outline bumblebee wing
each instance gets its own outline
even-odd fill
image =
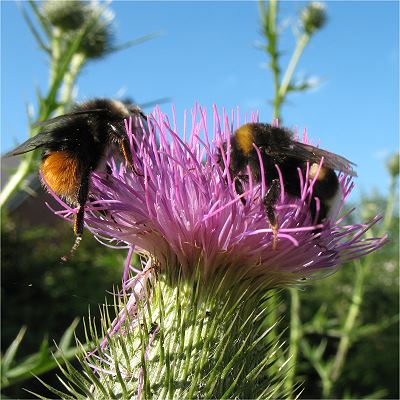
[[[47,120],[43,121],[36,122],[33,126],[37,127],[38,126],[47,126],[54,123],[73,117],[77,115],[88,114],[93,114],[103,112],[106,110],[102,109],[93,109],[91,110],[86,110],[76,111],[58,116]]]
[[[308,144],[293,141],[288,145],[281,148],[280,147],[280,151],[286,155],[295,157],[305,161],[319,163],[323,157],[324,158],[323,165],[334,170],[341,171],[353,176],[357,176],[355,169],[354,171],[355,164],[345,158],[341,156]]]
[[[4,155],[6,157],[8,157],[22,154],[36,149],[48,143],[49,143],[49,139],[48,132],[42,132],[44,133],[40,133],[29,139],[14,149]]]

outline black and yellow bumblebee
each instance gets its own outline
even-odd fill
[[[334,170],[342,171],[349,175],[356,176],[354,169],[355,164],[343,157],[311,145],[298,142],[290,130],[264,123],[247,123],[235,131],[230,140],[230,158],[229,171],[235,180],[235,187],[238,194],[243,194],[242,181],[249,179],[245,172],[248,165],[251,171],[254,181],[261,182],[261,176],[260,159],[256,147],[259,151],[264,171],[264,177],[268,189],[262,200],[268,220],[273,230],[274,236],[273,248],[276,249],[277,239],[278,222],[275,212],[275,206],[279,198],[281,187],[277,165],[280,169],[285,192],[290,195],[297,197],[301,196],[300,189],[299,168],[304,177],[307,170],[307,162],[309,167],[308,179],[316,179],[313,189],[313,197],[310,204],[310,211],[312,220],[319,224],[327,218],[332,207],[340,196],[341,192],[338,177]],[[218,154],[218,162],[222,168],[224,167],[221,153]],[[226,152],[227,147],[225,142],[222,150]],[[319,167],[323,157],[322,168]],[[317,207],[317,197],[319,201],[319,207]]]
[[[105,158],[112,153],[117,151],[133,169],[134,173],[139,174],[133,167],[131,154],[128,154],[129,142],[124,125],[124,119],[134,116],[141,117],[146,121],[146,115],[136,106],[131,103],[108,99],[95,99],[75,105],[71,112],[34,124],[43,128],[37,135],[29,139],[10,152],[5,156],[16,156],[39,148],[43,149],[40,168],[43,179],[53,192],[67,201],[70,205],[78,207],[78,211],[75,215],[73,228],[76,238],[68,256],[61,258],[65,261],[75,252],[81,241],[83,232],[85,207],[89,194],[89,185],[92,172],[103,168]]]

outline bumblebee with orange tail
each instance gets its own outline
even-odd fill
[[[349,175],[356,176],[354,169],[355,164],[341,156],[313,146],[296,141],[289,130],[263,123],[248,123],[236,130],[230,140],[230,161],[229,170],[235,181],[236,190],[239,194],[243,193],[241,180],[246,179],[246,167],[249,166],[254,180],[259,183],[262,179],[261,174],[260,161],[262,162],[266,184],[268,189],[262,201],[265,208],[265,213],[272,228],[274,237],[272,248],[276,249],[277,245],[278,222],[275,211],[275,206],[279,198],[281,187],[278,171],[276,165],[280,169],[285,192],[290,195],[297,197],[301,197],[298,169],[305,175],[309,163],[309,179],[316,179],[313,189],[313,196],[310,206],[310,212],[313,220],[318,224],[329,217],[329,211],[340,195],[340,186],[335,170],[342,171]],[[223,169],[223,159],[220,153],[217,160]],[[315,198],[319,198],[319,208],[317,216],[317,202]],[[225,153],[227,148],[226,144],[222,147]],[[261,158],[259,156],[255,146],[259,150]],[[320,163],[323,158],[323,162],[320,169]]]
[[[137,107],[131,104],[109,99],[94,99],[75,106],[71,112],[36,124],[43,127],[42,131],[10,152],[5,156],[16,156],[40,148],[42,149],[41,172],[45,183],[59,196],[65,199],[70,205],[79,207],[74,217],[74,231],[76,238],[68,256],[63,256],[62,261],[68,260],[78,248],[83,235],[85,206],[89,195],[89,186],[91,173],[101,168],[104,160],[109,154],[118,150],[137,175],[139,173],[134,169],[132,159],[128,154],[129,142],[124,125],[124,119],[134,115],[147,119],[146,115]]]

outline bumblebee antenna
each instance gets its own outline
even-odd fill
[[[66,262],[70,260],[70,259],[74,254],[78,248],[82,239],[83,230],[84,224],[84,206],[87,196],[88,192],[89,178],[89,171],[88,175],[83,179],[80,187],[78,196],[79,200],[79,206],[78,213],[74,217],[74,222],[73,229],[76,236],[75,241],[68,255],[66,255],[61,258],[62,262]]]

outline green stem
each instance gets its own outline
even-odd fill
[[[343,334],[341,337],[330,375],[330,379],[332,383],[336,382],[339,376],[349,349],[351,344],[351,339],[350,335],[354,327],[359,314],[363,296],[364,288],[364,279],[368,269],[370,262],[368,262],[364,265],[358,261],[356,263],[356,275],[351,304],[343,328]],[[325,393],[325,395],[330,395],[330,393]],[[372,257],[370,255],[369,261]]]
[[[273,105],[274,109],[273,112],[274,118],[279,118],[280,116],[281,99],[279,95],[280,78],[279,57],[277,46],[276,19],[277,20],[277,0],[269,0],[268,27],[269,30],[268,35],[268,50],[272,59],[270,64],[273,75],[274,87],[274,100]]]
[[[32,169],[33,161],[32,163],[33,158],[31,154],[21,161],[17,169],[6,184],[0,194],[0,207],[2,207],[8,200],[17,187],[20,186],[21,182],[25,179],[28,174],[32,172],[33,168]]]
[[[85,55],[81,53],[77,53],[72,56],[70,67],[65,75],[60,100],[61,105],[60,108],[60,113],[64,113],[70,104],[72,100],[72,91],[78,75],[80,71],[86,60]]]
[[[60,29],[55,27],[53,30],[52,34],[51,45],[51,64],[50,69],[49,86],[51,87],[53,84],[56,78],[57,74],[57,70],[59,66],[59,62],[61,53],[61,33]]]
[[[295,50],[292,56],[283,78],[281,85],[278,92],[278,96],[281,100],[283,102],[287,93],[287,90],[300,57],[304,50],[310,39],[310,35],[305,33],[300,37],[297,43]]]
[[[290,322],[290,332],[289,355],[290,359],[288,365],[288,371],[287,378],[285,382],[285,385],[288,392],[292,391],[295,385],[294,379],[296,375],[296,367],[298,359],[299,350],[299,346],[302,334],[300,315],[300,297],[298,291],[295,287],[290,290],[291,299]]]

